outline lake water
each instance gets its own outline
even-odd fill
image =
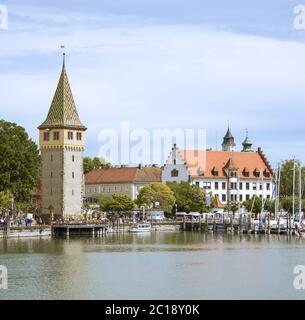
[[[0,265],[5,265],[8,269],[8,290],[0,290],[0,299],[305,299],[305,290],[296,290],[293,285],[294,275],[293,270],[295,265],[305,265],[305,240],[275,235],[268,236],[252,235],[217,235],[187,232],[161,232],[149,234],[136,235],[128,234],[108,234],[105,238],[49,239],[0,239]]]

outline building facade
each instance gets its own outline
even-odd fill
[[[222,151],[181,150],[175,145],[174,145],[162,170],[162,181],[165,182],[169,181],[174,182],[186,181],[197,185],[211,193],[217,198],[219,203],[226,205],[235,202],[242,202],[256,196],[264,198],[272,198],[274,189],[273,172],[271,167],[265,156],[259,147],[256,151],[252,151],[252,144],[247,136],[244,142],[242,151],[234,151],[235,141],[229,129],[224,138]]]
[[[85,134],[86,128],[80,121],[69,83],[64,61],[59,81],[46,120],[38,127],[39,131],[39,139],[41,155],[41,212],[43,219],[47,219],[52,215],[55,219],[59,218],[76,217],[82,215],[83,179],[83,152],[85,148]]]
[[[161,182],[161,169],[154,166],[147,166],[129,167],[123,166],[118,168],[112,167],[113,168],[97,169],[91,171],[85,175],[85,193],[87,197],[97,198],[101,196],[110,196],[113,194],[122,195],[126,195],[135,200],[139,192],[144,185],[155,182]]]

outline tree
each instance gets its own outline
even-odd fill
[[[129,197],[126,195],[119,195],[113,194],[112,196],[105,198],[101,198],[100,201],[100,209],[103,211],[120,213],[130,211],[134,208],[135,204],[133,200]]]
[[[11,205],[13,197],[13,194],[9,191],[0,191],[0,207],[1,209],[5,209],[9,208],[10,204]]]
[[[166,185],[162,183],[152,183],[144,186],[140,191],[137,198],[136,203],[137,205],[152,208],[156,208],[156,202],[160,203],[158,207],[162,209],[166,213],[172,213],[173,207],[176,201],[173,191]]]
[[[37,180],[39,165],[39,154],[38,147],[35,142],[30,139],[24,128],[21,127],[14,123],[3,121],[5,120],[0,120],[0,191],[8,191],[12,193],[16,201],[23,202],[28,202],[31,197],[33,189]]]
[[[83,161],[83,165],[84,173],[85,174],[95,169],[99,169],[112,167],[111,166],[111,164],[105,161],[105,159],[101,157],[93,157],[95,158],[88,157],[84,157]]]
[[[250,213],[252,208],[252,212],[256,214],[261,213],[262,205],[262,198],[260,197],[255,196],[250,199],[243,202],[243,204],[249,213]],[[264,202],[264,209],[265,211],[274,212],[275,210],[275,203],[269,199],[266,199]]]
[[[208,210],[205,202],[206,196],[206,192],[197,185],[191,185],[187,182],[183,182],[177,183],[168,182],[167,184],[174,193],[176,200],[177,210],[180,211],[189,213],[190,212],[207,212]],[[214,197],[211,197],[212,201],[211,206],[213,206]]]
[[[291,160],[285,160],[281,165],[281,173],[280,192],[280,196],[283,197],[289,197],[293,195],[293,171],[294,161],[293,159]],[[301,164],[300,161],[296,160],[295,184],[295,190],[296,194],[298,192],[299,180],[299,169]],[[302,167],[302,185],[303,191],[302,198],[304,198],[305,194],[304,182],[305,180],[305,167]]]

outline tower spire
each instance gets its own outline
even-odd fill
[[[62,45],[60,46],[63,51],[63,68],[65,68],[65,45]]]
[[[243,145],[243,149],[241,150],[244,152],[251,152],[252,150],[252,143],[249,138],[248,134],[248,130],[246,127],[246,135],[245,139],[242,144]]]
[[[230,128],[228,123],[228,128],[226,134],[223,139],[222,148],[223,151],[234,151],[234,147],[236,146],[233,135],[231,133]]]

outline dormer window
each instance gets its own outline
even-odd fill
[[[197,170],[198,177],[199,176],[204,176],[204,172],[201,168],[200,166]]]
[[[249,177],[249,170],[246,168],[244,168],[243,172],[242,172],[244,176],[245,177]]]
[[[236,171],[231,171],[230,173],[230,177],[236,177],[237,176]]]
[[[216,167],[214,167],[211,172],[213,176],[218,176],[218,171]]]
[[[175,169],[174,168],[171,172],[171,177],[178,177],[179,173],[179,171]]]
[[[259,177],[260,176],[260,172],[257,167],[256,169],[255,167],[255,169],[253,173],[255,177]]]
[[[266,168],[263,173],[264,177],[270,177],[270,173]]]

